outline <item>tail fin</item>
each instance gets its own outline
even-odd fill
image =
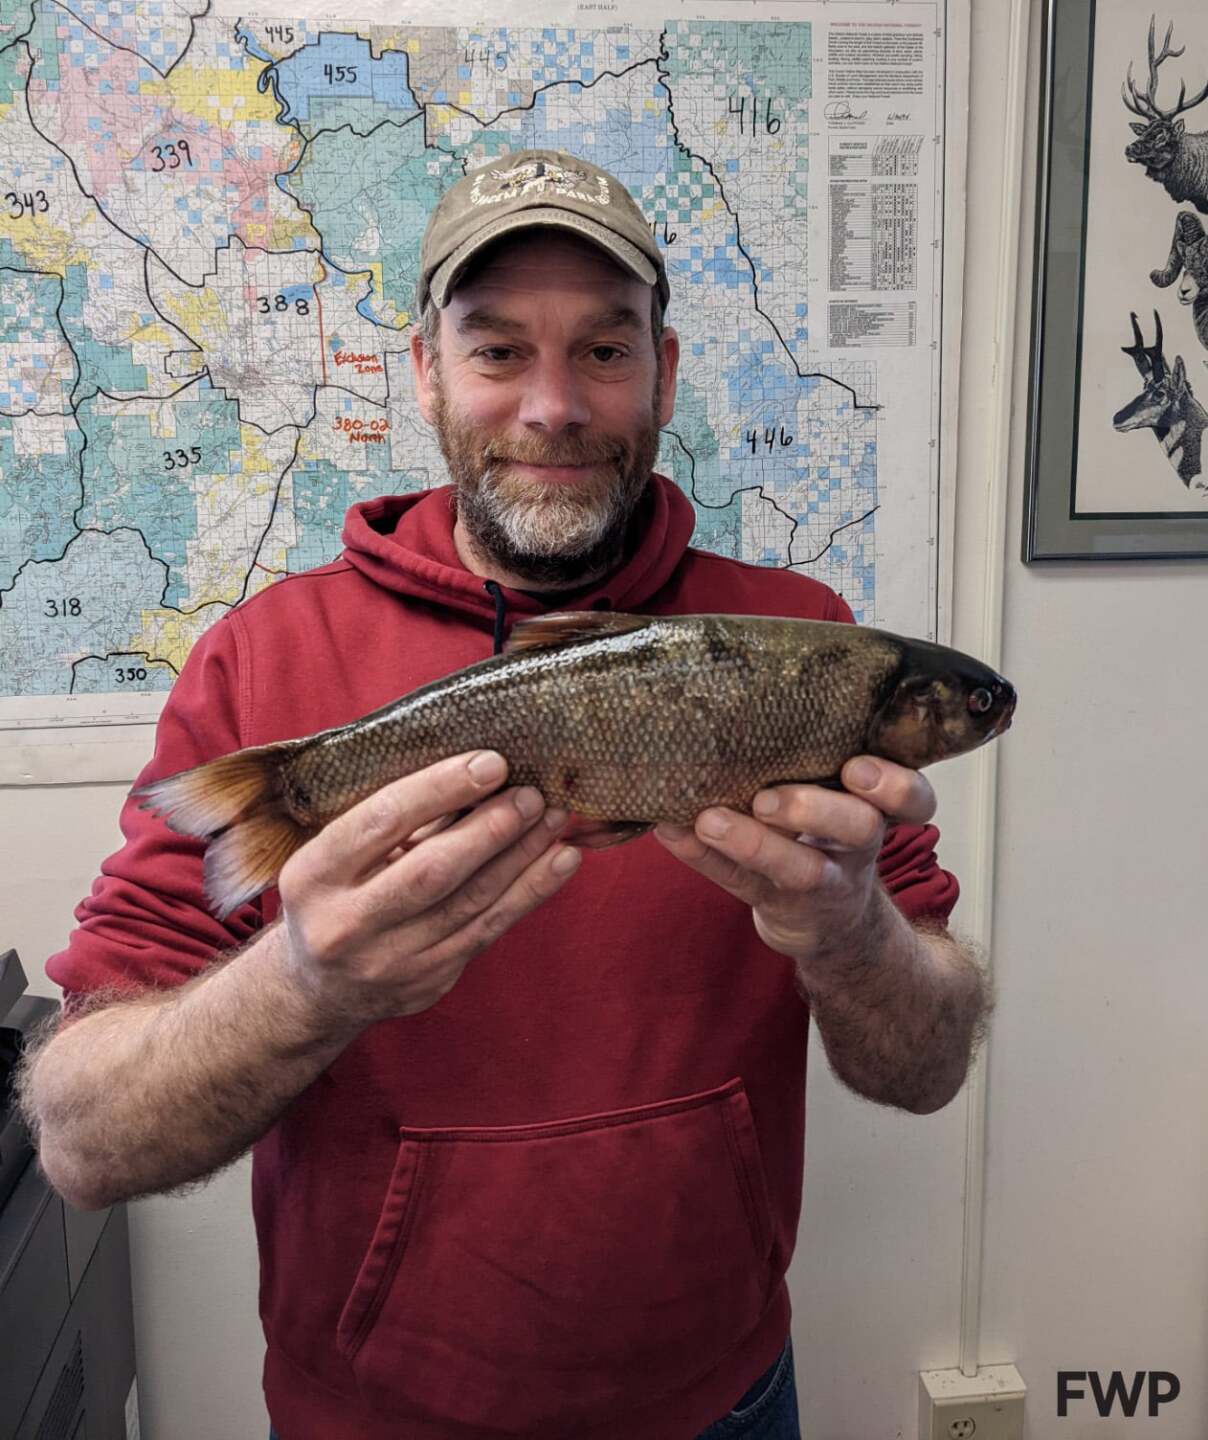
[[[316,832],[298,822],[286,807],[281,776],[282,761],[299,746],[296,740],[248,748],[139,788],[134,793],[144,808],[162,816],[173,831],[209,841],[204,863],[205,893],[220,920],[271,885],[288,858]]]
[[[204,878],[206,893],[219,919],[224,919],[238,907],[272,885],[289,857],[317,832],[301,825],[288,814],[281,802],[276,802],[236,824],[211,843],[205,855]]]

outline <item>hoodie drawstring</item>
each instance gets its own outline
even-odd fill
[[[495,580],[486,580],[483,588],[493,597],[495,608],[493,646],[493,655],[499,655],[503,649],[506,604],[501,586]]]

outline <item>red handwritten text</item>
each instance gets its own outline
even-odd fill
[[[343,350],[337,350],[334,356],[336,366],[353,365],[357,374],[382,374],[383,368],[380,357],[376,354]]]

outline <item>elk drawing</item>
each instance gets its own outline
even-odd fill
[[[1113,416],[1113,425],[1119,431],[1150,428],[1185,486],[1208,492],[1208,484],[1200,480],[1203,433],[1208,423],[1208,413],[1195,399],[1186,378],[1183,357],[1177,356],[1173,371],[1168,369],[1163,353],[1163,341],[1160,317],[1155,309],[1156,339],[1153,347],[1145,346],[1135,311],[1130,315],[1135,344],[1121,348],[1134,362],[1143,382],[1143,391]]]
[[[1180,80],[1180,95],[1173,108],[1163,109],[1157,103],[1158,68],[1167,59],[1182,56],[1186,48],[1170,49],[1173,21],[1168,25],[1160,54],[1155,55],[1155,16],[1151,14],[1148,38],[1149,81],[1145,92],[1139,92],[1133,78],[1131,61],[1122,95],[1125,106],[1145,123],[1132,122],[1130,128],[1139,137],[1125,148],[1126,160],[1144,165],[1147,177],[1161,183],[1175,202],[1190,201],[1200,212],[1208,214],[1208,132],[1187,133],[1182,115],[1208,98],[1208,84],[1190,99],[1186,100],[1186,81]]]
[[[1192,306],[1192,320],[1200,343],[1208,348],[1208,235],[1198,217],[1189,211],[1181,211],[1176,218],[1170,254],[1165,269],[1150,271],[1151,282],[1160,287],[1168,287],[1183,275],[1176,294],[1180,304]]]

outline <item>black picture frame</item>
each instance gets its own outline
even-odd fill
[[[1188,511],[1075,513],[1077,471],[1079,411],[1083,364],[1083,324],[1093,102],[1097,93],[1094,66],[1095,27],[1103,9],[1095,0],[1045,0],[1041,73],[1041,98],[1022,556],[1024,562],[1072,560],[1138,560],[1208,558],[1208,506]],[[1120,76],[1104,76],[1097,92],[1119,104]],[[1148,313],[1141,316],[1146,335],[1152,334],[1153,320]],[[1149,7],[1130,7],[1130,14],[1146,19]]]

